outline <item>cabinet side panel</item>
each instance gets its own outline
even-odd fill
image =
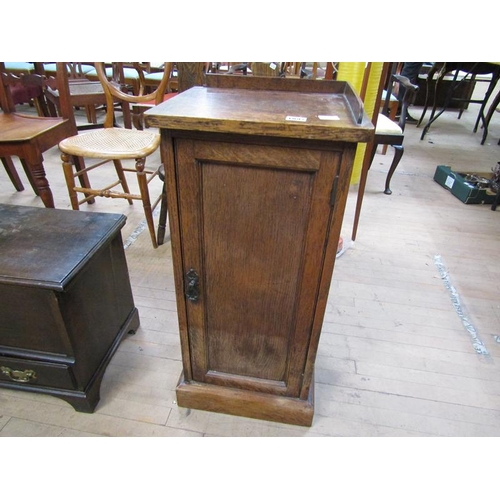
[[[67,326],[69,336],[79,362],[75,364],[73,370],[80,390],[85,388],[90,378],[95,372],[128,319],[134,308],[134,303],[128,273],[128,269],[123,249],[121,234],[117,234],[111,242],[106,242],[105,246],[98,251],[90,262],[79,273],[68,288],[67,292],[61,295],[60,299],[62,312]]]
[[[74,354],[66,338],[66,330],[59,309],[56,293],[52,290],[23,286],[0,284],[0,346],[3,346],[70,356]]]
[[[285,380],[289,343],[292,333],[298,282],[301,269],[314,173],[308,172],[278,170],[231,164],[208,163],[200,163],[202,182],[202,216],[205,282],[207,360],[210,371],[277,381]]]

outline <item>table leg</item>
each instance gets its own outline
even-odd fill
[[[53,196],[43,165],[43,156],[39,153],[35,153],[32,157],[26,158],[22,158],[21,160],[29,178],[33,183],[34,190],[40,197],[45,207],[50,208],[55,208]]]
[[[460,80],[458,83],[456,82],[458,74],[458,71],[456,71],[454,77],[453,82],[446,96],[445,101],[442,108],[437,115],[435,114],[439,83],[444,79],[445,73],[442,74],[442,78],[438,77],[435,88],[434,104],[430,119],[424,128],[421,135],[421,140],[423,140],[431,125],[442,115],[448,106],[451,100],[453,93],[463,80]]]
[[[482,103],[480,109],[473,132],[477,132],[478,127],[481,120],[484,130],[485,128],[487,136],[487,130],[489,123],[484,114],[485,107],[488,101],[491,96],[500,76],[498,72],[493,75]]]
[[[493,203],[492,202],[491,210],[496,211],[496,209],[500,201],[500,189],[497,194]]]
[[[436,66],[432,66],[434,67],[428,72],[425,84],[425,93],[426,91],[424,106],[422,113],[416,126],[419,127],[421,124],[424,118],[428,108],[429,92],[430,85],[432,84],[434,76],[438,70]]]
[[[484,145],[485,142],[488,134],[488,127],[492,117],[496,109],[500,104],[500,91],[499,91],[493,101],[489,109],[485,119],[485,125],[483,129],[483,136],[482,138],[481,145]]]

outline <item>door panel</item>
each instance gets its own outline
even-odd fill
[[[284,380],[287,358],[287,345],[291,330],[295,307],[295,296],[301,265],[302,243],[308,214],[312,180],[311,173],[281,171],[241,166],[204,163],[202,167],[203,187],[203,228],[204,274],[206,285],[206,304],[208,363],[210,370],[278,381]]]
[[[248,154],[235,154],[230,143],[212,143],[206,159],[202,152],[207,150],[202,141],[178,139],[176,145],[179,206],[184,274],[194,269],[199,276],[199,299],[186,301],[193,378],[197,381],[298,396],[306,354],[307,339],[312,323],[330,211],[330,194],[342,153],[314,152],[297,149],[247,145]],[[338,155],[337,160],[325,162],[324,155]]]

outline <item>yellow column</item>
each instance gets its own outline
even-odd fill
[[[346,81],[350,83],[359,95],[361,91],[366,65],[366,62],[343,62],[339,64],[339,69],[337,79],[341,81]]]
[[[375,62],[371,64],[364,103],[365,111],[371,120],[375,111],[375,103],[380,80],[382,74],[383,66],[383,62]],[[366,62],[342,62],[339,66],[338,80],[347,81],[352,85],[356,92],[360,93],[366,66]],[[357,149],[350,183],[355,184],[359,182],[363,162],[366,150],[366,143],[359,143]]]

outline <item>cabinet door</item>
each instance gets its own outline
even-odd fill
[[[188,340],[192,379],[196,381],[295,397],[299,396],[315,312],[330,220],[332,191],[341,164],[342,152],[324,151],[250,144],[236,144],[185,139],[175,139],[177,189],[183,271],[185,278],[187,332],[181,332]]]

